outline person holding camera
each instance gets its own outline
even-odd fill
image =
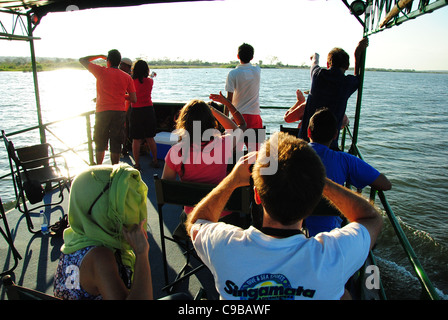
[[[306,142],[283,132],[273,134],[263,145],[259,151],[250,153],[240,159],[230,174],[195,207],[188,217],[186,227],[197,253],[214,275],[216,288],[222,299],[318,299],[333,300],[342,298],[345,293],[344,283],[363,265],[382,228],[382,218],[375,208],[365,199],[348,189],[332,182],[325,177],[325,170],[318,156]],[[239,187],[248,185],[253,177],[255,203],[263,205],[263,221],[261,229],[257,229],[252,226],[245,230],[218,221],[220,213],[234,190]],[[311,214],[322,195],[334,204],[346,217],[351,223],[342,228],[308,238],[302,232],[302,221]],[[272,161],[276,162],[276,172],[264,170],[272,166]]]

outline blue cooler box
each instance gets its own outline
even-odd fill
[[[174,133],[168,132],[158,132],[154,138],[155,141],[157,146],[157,158],[163,160],[164,160],[167,153],[171,147],[173,145],[177,143],[178,141],[178,135]]]

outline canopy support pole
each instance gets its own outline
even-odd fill
[[[358,140],[359,127],[361,115],[362,96],[363,92],[363,87],[364,79],[365,67],[366,53],[365,51],[361,58],[360,65],[360,73],[359,75],[360,81],[358,89],[357,100],[356,104],[355,119],[354,125],[352,142],[352,146],[357,144]]]
[[[29,12],[27,15],[28,28],[27,29],[29,39],[30,46],[31,60],[33,76],[34,86],[37,114],[38,126],[39,124],[40,139],[41,143],[46,143],[46,138],[45,129],[43,125],[41,109],[39,90],[37,74],[37,65],[35,56],[35,52],[33,36],[33,28],[31,20],[31,15]]]

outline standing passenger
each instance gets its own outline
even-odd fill
[[[140,156],[140,147],[143,140],[146,140],[153,157],[151,164],[152,167],[159,168],[157,156],[157,146],[154,138],[156,134],[156,116],[151,97],[153,85],[153,79],[149,77],[149,68],[147,63],[142,60],[138,60],[135,64],[133,69],[132,76],[136,90],[137,102],[132,104],[131,108],[130,127],[130,136],[132,140],[132,150],[135,162],[134,167],[139,170],[141,169],[139,160]]]
[[[230,71],[227,77],[225,89],[227,92],[227,98],[243,116],[246,122],[248,128],[262,128],[263,126],[262,120],[260,114],[259,94],[260,86],[260,76],[261,70],[259,66],[255,66],[250,63],[254,55],[254,48],[248,44],[244,43],[238,48],[238,52],[237,56],[241,63],[234,69]]]
[[[300,130],[302,124],[302,120],[304,113],[306,104],[306,100],[302,92],[298,89],[296,92],[296,95],[297,99],[295,103],[284,115],[284,121],[287,123],[300,122],[298,123],[298,127]],[[345,113],[344,116],[341,128],[342,129],[348,125],[349,123],[349,119]]]
[[[344,75],[349,67],[349,56],[342,48],[335,48],[330,51],[327,57],[327,69],[319,67],[319,55],[316,53],[311,56],[312,63],[311,68],[311,89],[306,104],[298,137],[308,141],[307,131],[309,120],[319,107],[326,107],[332,111],[338,122],[338,128],[342,127],[348,99],[358,89],[360,81],[360,63],[368,45],[368,38],[363,38],[359,43],[355,51],[355,60],[354,75]],[[338,148],[339,129],[338,134],[330,146],[334,149]]]
[[[131,59],[124,57],[126,58],[122,58],[119,67],[119,69],[125,72],[130,75],[131,75],[132,64],[133,64]]]
[[[96,147],[96,164],[102,164],[104,159],[105,151],[110,139],[110,156],[112,164],[117,164],[119,160],[123,138],[123,131],[125,120],[125,100],[132,102],[137,102],[134,84],[130,76],[118,68],[121,61],[121,53],[114,49],[109,51],[108,56],[100,55],[87,56],[79,59],[80,63],[94,75],[97,79],[96,86],[97,92],[94,135],[94,139]],[[107,60],[107,68],[90,62],[97,59],[103,59]]]

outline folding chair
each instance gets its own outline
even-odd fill
[[[2,283],[5,288],[8,300],[60,300],[62,299],[34,290],[20,286],[15,284],[10,275],[5,275],[7,276],[2,277]]]
[[[284,125],[280,125],[280,131],[283,132],[288,133],[296,137],[298,136],[299,128],[287,127],[282,126]]]
[[[56,155],[52,146],[48,143],[40,144],[19,148],[15,148],[13,143],[7,138],[5,133],[2,129],[2,136],[7,150],[15,193],[16,199],[16,208],[25,215],[29,231],[33,233],[37,233],[41,230],[34,231],[30,213],[32,211],[45,206],[52,206],[62,203],[64,198],[63,193],[65,187],[68,191],[71,182],[67,163],[65,159],[62,155]],[[59,196],[60,200],[52,203],[40,204],[32,208],[28,208],[27,201],[31,204],[36,204],[41,202],[46,190],[50,189],[52,183],[56,183],[60,191]],[[64,175],[57,163],[62,163],[66,169]],[[46,189],[41,186],[45,185]]]
[[[4,270],[0,275],[2,277],[7,274],[11,272],[16,268],[18,264],[18,260],[22,259],[21,255],[18,252],[14,245],[13,239],[10,230],[4,208],[2,202],[1,197],[0,200],[0,218],[3,222],[4,228],[0,227],[0,232],[6,241],[11,251],[11,253],[14,259],[14,263],[12,267],[11,266],[8,270]]]
[[[160,179],[156,173],[154,177],[156,196],[158,208],[161,243],[165,282],[165,286],[162,290],[172,291],[174,285],[196,273],[205,266],[195,252],[189,239],[184,242],[169,236],[165,235],[164,226],[163,205],[168,204],[183,206],[194,206],[202,200],[216,185],[198,183],[174,181],[172,180]],[[250,186],[237,188],[231,196],[225,208],[226,211],[239,212],[243,218],[250,219],[250,207],[251,203],[250,196]],[[168,266],[165,240],[177,243],[184,251],[186,258],[186,262],[180,271],[178,272],[174,281],[169,282],[168,271]],[[201,263],[189,272],[185,272],[190,263],[191,256]]]

